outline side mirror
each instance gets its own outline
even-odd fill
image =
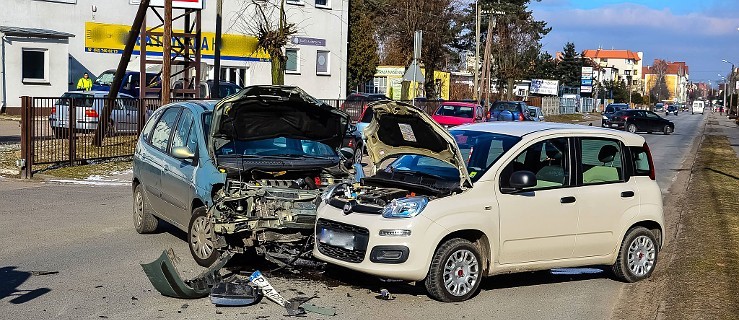
[[[518,190],[528,188],[535,187],[537,183],[537,179],[533,172],[527,171],[517,171],[513,173],[509,179],[509,185],[513,188]]]
[[[172,149],[172,154],[175,158],[183,160],[193,159],[195,158],[195,154],[188,147],[182,146],[180,147],[176,147]]]

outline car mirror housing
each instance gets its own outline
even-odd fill
[[[345,159],[353,159],[354,155],[354,151],[350,148],[348,147],[344,147],[339,150],[340,155]]]
[[[196,158],[194,152],[189,149],[188,147],[182,146],[180,147],[174,147],[172,150],[172,154],[175,158],[183,160]]]
[[[518,190],[528,188],[535,187],[537,183],[537,179],[533,172],[527,171],[517,171],[513,173],[509,179],[509,186]]]

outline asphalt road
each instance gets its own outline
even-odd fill
[[[280,319],[285,317],[283,309],[266,300],[255,306],[228,308],[215,308],[208,299],[180,300],[162,296],[153,289],[138,263],[151,262],[170,246],[182,258],[181,271],[190,277],[201,270],[192,260],[184,240],[185,234],[168,226],[159,234],[139,235],[133,230],[131,210],[131,191],[129,187],[29,182],[0,178],[0,218],[3,226],[0,241],[0,318],[26,319],[69,318],[106,318],[117,319],[159,318],[172,319],[191,318],[204,319],[259,318]],[[367,276],[340,270],[330,269],[324,273],[306,272],[299,275],[275,274],[268,276],[274,287],[287,298],[302,294],[319,296],[312,302],[317,305],[337,308],[337,319],[386,319],[390,318],[435,319],[608,319],[625,284],[609,279],[607,274],[596,268],[582,268],[497,276],[486,279],[478,296],[463,303],[445,304],[429,299],[423,291],[409,284],[385,283]],[[665,193],[682,165],[705,116],[683,114],[669,117],[676,122],[676,133],[668,136],[657,134],[645,135],[653,152],[660,186]],[[374,298],[381,288],[386,288],[397,297],[392,302]],[[254,269],[255,264],[243,259],[235,263]]]

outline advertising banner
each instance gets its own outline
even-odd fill
[[[130,26],[126,25],[110,24],[91,22],[85,22],[85,52],[121,54],[124,49]],[[250,61],[269,61],[269,55],[265,52],[257,49],[257,38],[252,36],[231,34],[223,34],[222,38],[221,55],[222,59],[227,60]],[[202,57],[208,59],[213,59],[215,52],[215,32],[202,32],[197,45],[200,45]],[[146,39],[147,53],[154,55],[161,55],[163,51],[163,36],[152,36]],[[181,48],[184,40],[174,36],[171,40],[173,48]],[[140,54],[140,46],[141,40],[139,36],[134,49],[134,54]],[[176,33],[180,33],[184,30],[172,30]],[[163,31],[163,29],[156,29],[153,31]]]
[[[552,95],[558,95],[558,80],[531,79],[531,82],[529,92],[533,94]]]

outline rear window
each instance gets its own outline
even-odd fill
[[[369,107],[365,109],[364,114],[360,122],[365,123],[370,123],[373,117],[373,109],[370,107]]]
[[[465,106],[442,105],[437,111],[435,115],[446,116],[458,117],[465,118],[473,118],[474,112],[473,107]]]

